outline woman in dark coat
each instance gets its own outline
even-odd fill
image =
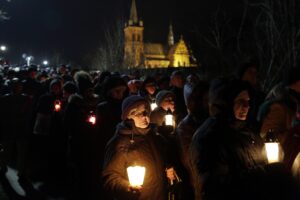
[[[117,127],[116,133],[107,145],[102,176],[104,184],[104,188],[116,199],[129,199],[150,200],[148,199],[163,200],[167,198],[167,179],[166,174],[167,160],[163,143],[164,143],[164,139],[158,134],[149,122],[150,104],[143,98],[137,95],[133,95],[124,99],[122,106],[122,122]],[[126,170],[130,165],[140,165],[145,166],[146,170],[143,187],[132,187],[129,183]],[[168,177],[172,179],[175,177]]]
[[[247,116],[249,109],[249,87],[245,82],[236,80],[217,80],[212,84],[209,95],[210,117],[198,128],[193,138],[191,149],[193,168],[198,176],[196,180],[196,199],[203,199],[207,200],[214,199],[255,199],[259,186],[259,175],[265,163],[265,158],[263,154],[263,143],[259,136],[247,128]]]

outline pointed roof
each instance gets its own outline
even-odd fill
[[[132,0],[132,2],[130,12],[130,21],[131,19],[133,23],[136,24],[138,23],[138,18],[136,4],[135,0]]]
[[[174,36],[172,24],[170,23],[169,27],[168,42],[169,46],[175,45],[174,44]]]

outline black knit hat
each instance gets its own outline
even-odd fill
[[[126,120],[130,111],[134,108],[142,104],[145,104],[147,109],[150,111],[150,106],[147,100],[144,98],[140,96],[136,95],[131,95],[123,100],[122,105],[122,117],[121,115],[122,120]]]
[[[50,91],[52,87],[56,85],[60,86],[61,88],[62,85],[61,80],[56,78],[55,78],[50,82],[49,89],[50,87]]]
[[[73,94],[77,92],[78,90],[78,89],[75,83],[70,81],[68,81],[63,85],[63,89],[67,92],[71,94]]]
[[[166,90],[161,90],[156,96],[156,103],[159,107],[160,105],[164,99],[170,96],[174,98],[175,96],[173,92]]]
[[[123,86],[127,87],[127,85],[125,81],[119,76],[110,76],[112,77],[107,77],[107,78],[104,82],[104,86],[103,91],[104,95],[107,95],[108,92],[114,88],[118,87],[119,86]]]

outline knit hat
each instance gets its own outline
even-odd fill
[[[62,85],[61,80],[56,78],[52,79],[54,80],[51,80],[49,87],[51,91],[51,88],[56,85],[58,85],[60,88]]]
[[[147,100],[144,98],[140,96],[136,95],[131,95],[123,100],[122,105],[122,117],[121,115],[122,120],[126,120],[130,111],[134,108],[137,107],[142,104],[145,104],[147,109],[150,111],[150,106]]]
[[[197,104],[201,104],[203,107],[203,99],[204,95],[208,94],[209,88],[209,83],[205,81],[199,81],[199,82],[195,84],[187,83],[185,84],[184,89],[184,96],[185,104],[190,111],[192,111],[194,106],[191,105]]]
[[[67,92],[71,94],[72,94],[76,93],[78,89],[76,85],[74,85],[76,84],[70,81],[68,81],[63,85],[63,89]]]
[[[166,90],[161,90],[156,96],[156,103],[159,107],[160,106],[162,102],[165,98],[170,97],[170,96],[174,98],[175,96],[173,92]]]
[[[110,90],[119,86],[123,86],[127,87],[127,84],[126,83],[121,77],[117,76],[110,76],[112,77],[108,77],[104,82],[104,85],[103,92],[106,96],[107,94]]]

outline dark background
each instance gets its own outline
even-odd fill
[[[79,65],[84,65],[86,61],[84,58],[92,55],[105,39],[104,34],[104,29],[119,19],[128,19],[131,0],[29,0],[13,0],[9,3],[2,1],[0,3],[1,7],[7,11],[10,17],[8,21],[0,22],[0,44],[4,44],[8,46],[7,56],[10,58],[11,62],[18,63],[23,62],[22,54],[33,55],[36,63],[40,63],[45,58],[49,59],[55,54],[59,55],[68,60]],[[145,41],[160,42],[166,42],[169,23],[172,22],[175,34],[175,40],[179,40],[181,33],[190,45],[191,43],[193,50],[198,58],[203,56],[202,48],[202,44],[197,40],[195,32],[200,32],[204,34],[209,30],[211,21],[215,12],[219,9],[227,13],[231,19],[240,19],[242,11],[241,6],[242,1],[232,0],[220,1],[222,0],[172,0],[136,0],[138,12],[138,16],[144,20],[145,32]]]

